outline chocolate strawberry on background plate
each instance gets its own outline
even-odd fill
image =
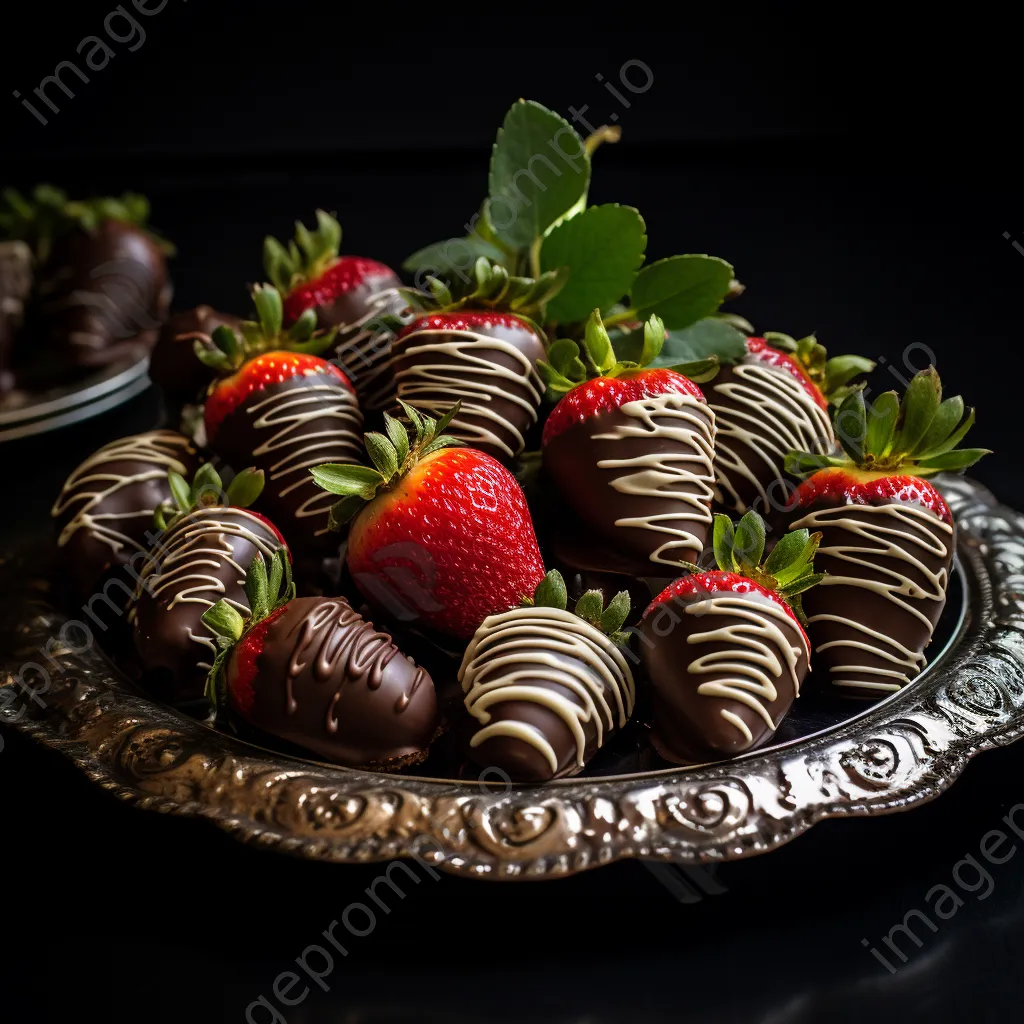
[[[628,720],[633,712],[636,686],[623,648],[629,634],[619,632],[629,613],[629,595],[620,591],[605,608],[600,593],[588,590],[576,603],[574,611],[567,610],[567,590],[561,575],[554,569],[548,573],[525,604],[486,618],[471,638],[458,673],[463,690],[465,719],[460,728],[468,756],[481,767],[501,770],[513,781],[537,782],[577,774]]]
[[[135,648],[152,689],[175,703],[202,700],[208,675],[218,650],[215,634],[202,622],[202,615],[220,600],[225,600],[244,616],[250,614],[244,589],[247,572],[257,552],[269,559],[285,542],[273,523],[247,507],[258,498],[264,484],[264,472],[250,469],[235,475],[226,489],[212,464],[201,466],[191,485],[173,470],[168,476],[173,500],[157,510],[153,521],[159,533],[141,570],[129,618],[132,624]]]
[[[752,510],[735,527],[726,515],[715,515],[713,550],[717,567],[706,571],[695,565],[658,595],[645,612],[640,627],[640,650],[652,688],[652,743],[664,758],[682,765],[735,756],[770,739],[795,700],[810,667],[810,645],[799,619],[801,596],[822,579],[812,564],[820,537],[804,529],[785,535],[762,565],[766,533],[763,520]]]
[[[595,311],[587,325],[583,349],[595,378],[577,384],[563,372],[576,363],[579,376],[585,371],[579,346],[571,341],[558,341],[550,349],[551,360],[540,367],[551,390],[563,394],[545,424],[542,441],[545,476],[575,516],[553,524],[553,551],[558,561],[576,570],[613,571],[644,577],[673,577],[680,566],[701,556],[712,521],[711,505],[714,481],[715,418],[699,386],[680,370],[701,376],[714,371],[718,363],[713,358],[679,368],[649,367],[664,343],[664,329],[659,317],[652,317],[644,328],[645,346],[638,362],[617,361],[599,313]]]
[[[525,495],[514,477],[500,462],[482,451],[465,447],[445,432],[460,410],[456,404],[437,421],[403,405],[410,429],[389,415],[385,417],[386,434],[369,432],[364,439],[372,466],[325,464],[313,470],[312,477],[323,490],[341,498],[332,511],[332,521],[339,529],[348,524],[347,567],[356,586],[373,607],[400,622],[467,640],[488,615],[511,608],[533,592],[545,573]]]
[[[286,246],[269,235],[264,241],[263,262],[268,279],[282,294],[285,325],[293,323],[308,309],[316,314],[318,326],[337,329],[334,358],[354,386],[364,412],[383,409],[393,400],[394,390],[387,364],[391,350],[392,330],[380,320],[399,314],[407,303],[398,291],[401,281],[392,269],[377,261],[363,257],[340,254],[342,228],[335,218],[321,209],[316,210],[317,227],[312,231],[297,221],[295,236]]]
[[[344,598],[296,598],[287,555],[281,549],[266,562],[261,552],[253,559],[244,588],[251,613],[246,617],[225,600],[205,612],[202,621],[219,636],[219,653],[209,675],[208,694],[222,717],[234,718],[332,762],[349,767],[391,771],[422,762],[438,729],[437,701],[430,675],[396,648],[389,635],[362,618]]]
[[[195,348],[200,358],[223,376],[211,385],[205,399],[204,422],[208,445],[230,468],[252,466],[265,472],[266,484],[254,507],[267,514],[281,530],[300,565],[300,583],[307,583],[321,561],[337,553],[340,538],[328,528],[332,500],[315,486],[308,470],[325,461],[358,459],[362,450],[360,443],[362,417],[353,388],[340,368],[315,353],[331,348],[334,331],[317,332],[314,313],[309,309],[285,331],[280,294],[272,286],[255,286],[253,294],[258,320],[242,322],[239,336],[227,326],[215,328],[210,346],[198,340]]]
[[[957,448],[974,422],[974,409],[966,410],[961,396],[943,399],[939,376],[931,366],[913,377],[901,402],[896,392],[880,394],[868,410],[860,388],[848,395],[836,413],[835,426],[843,453],[833,456],[793,452],[787,459],[787,471],[808,476],[795,492],[790,512],[791,530],[807,528],[822,532],[818,564],[828,575],[805,603],[816,664],[825,669],[830,686],[840,695],[876,699],[907,685],[925,667],[925,652],[944,606],[955,549],[955,526],[947,503],[926,477],[944,471],[961,471],[976,463],[988,450]]]

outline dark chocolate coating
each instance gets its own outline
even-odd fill
[[[248,510],[230,507],[208,507],[197,509],[170,527],[156,542],[142,571],[132,612],[135,646],[144,668],[151,674],[150,683],[162,696],[175,701],[199,700],[203,695],[207,675],[217,652],[212,631],[202,622],[201,616],[220,599],[226,600],[246,618],[250,612],[244,588],[246,573],[258,551],[268,561],[283,542],[269,523]]]
[[[713,381],[703,386],[708,401],[715,413],[717,425],[715,470],[718,481],[716,498],[724,508],[741,513],[754,508],[771,527],[781,527],[789,500],[798,481],[784,470],[783,461],[790,451],[828,452],[835,446],[835,441],[826,411],[819,408],[787,371],[767,365],[749,354],[741,362],[742,380],[735,366],[723,365]],[[756,435],[756,445],[751,444],[746,432]],[[746,473],[732,465],[733,461],[741,463]]]
[[[176,403],[201,401],[201,397],[214,376],[214,371],[202,363],[195,354],[193,334],[198,333],[208,336],[219,326],[228,326],[237,329],[241,322],[238,317],[220,312],[207,305],[200,305],[191,309],[172,313],[160,330],[158,339],[151,355],[150,376],[161,388],[167,397]]]
[[[483,768],[500,769],[514,781],[541,782],[578,773],[624,723],[619,711],[620,702],[628,719],[635,703],[631,674],[623,654],[605,637],[569,613],[541,608],[521,608],[486,619],[477,631],[463,661],[459,674],[465,696],[463,714],[458,716],[457,730],[467,757]],[[552,749],[555,763],[554,767],[545,751],[519,734],[501,734],[501,723],[513,723],[516,732],[536,733]],[[569,717],[544,702],[550,695],[567,704]],[[577,721],[583,734],[582,766],[578,741],[570,724]],[[589,694],[593,703],[589,713],[583,692]],[[480,738],[490,728],[498,731]]]
[[[266,474],[264,490],[252,507],[268,516],[280,530],[297,559],[328,557],[337,551],[342,537],[328,528],[329,509],[338,498],[317,487],[308,470],[323,463],[358,463],[364,456],[361,439],[362,417],[352,389],[331,373],[295,376],[276,381],[251,394],[223,420],[210,440],[210,446],[228,466],[261,468]]]
[[[395,768],[422,761],[438,726],[437,702],[431,677],[394,647],[390,637],[359,616],[344,598],[296,598],[256,629],[265,629],[251,692],[239,697],[238,653],[228,661],[227,680],[234,707],[251,725],[303,748],[327,760],[350,767]]]
[[[151,237],[143,230],[112,219],[102,222],[93,233],[78,228],[57,239],[37,281],[39,349],[46,354],[45,365],[40,362],[40,373],[54,374],[56,370],[101,367],[118,360],[140,358],[152,348],[170,303],[170,288],[165,257]]]
[[[652,744],[665,759],[683,764],[733,757],[763,742],[775,733],[756,710],[736,698],[698,693],[703,684],[749,678],[727,668],[728,661],[744,660],[752,663],[754,651],[733,641],[714,639],[691,644],[690,639],[696,634],[750,624],[731,609],[686,612],[687,607],[700,606],[706,595],[678,596],[654,607],[641,623],[640,651],[651,683],[652,720]],[[778,693],[773,701],[754,695],[777,727],[798,694],[783,652],[775,638],[769,637],[760,639],[776,655],[782,674],[765,673]],[[807,645],[796,622],[787,617],[766,619],[779,629],[793,647],[801,649],[796,663],[797,688],[808,672]],[[720,654],[730,655],[709,672],[692,672],[687,668],[699,658]],[[742,595],[746,606],[755,609],[775,605],[771,599],[755,592]],[[752,735],[750,739],[723,715],[723,711],[740,718]]]
[[[98,450],[70,475],[51,511],[58,530],[61,559],[78,598],[84,601],[110,580],[109,596],[121,606],[127,606],[150,545],[146,535],[155,536],[154,510],[172,497],[166,475],[172,469],[190,479],[200,462],[190,439],[171,431],[154,431],[119,439]]]
[[[13,367],[16,354],[14,348],[15,338],[23,324],[25,307],[32,285],[32,252],[25,243],[18,241],[0,243],[0,399],[15,386]]]
[[[599,467],[598,463],[607,460],[628,460],[656,454],[697,455],[698,445],[649,434],[612,439],[596,437],[634,424],[621,409],[601,413],[554,436],[544,447],[543,455],[546,477],[554,482],[567,505],[579,519],[575,522],[566,517],[552,524],[552,542],[556,557],[574,570],[609,571],[636,576],[676,576],[670,565],[653,560],[652,556],[673,537],[665,532],[635,525],[617,525],[617,520],[659,516],[660,527],[683,531],[694,539],[694,547],[661,556],[695,562],[710,534],[711,479],[673,482],[672,489],[684,494],[700,496],[702,506],[709,510],[705,522],[681,517],[693,514],[694,508],[680,497],[623,493],[612,484],[638,471],[634,467],[614,468]],[[712,418],[702,404],[699,413],[709,425]],[[652,422],[672,426],[672,422],[656,415]]]
[[[430,318],[419,319],[409,333],[401,332],[393,343],[391,369],[397,388],[397,397],[422,412],[438,417],[460,399],[463,406],[446,431],[470,445],[507,462],[524,450],[526,434],[536,421],[544,390],[534,365],[546,354],[538,335],[524,325],[507,325],[500,322],[476,324],[465,331],[439,330],[432,334]],[[457,351],[439,351],[438,346],[457,346]],[[488,338],[514,350],[489,345]]]
[[[954,535],[942,529],[939,517],[929,513],[924,517],[913,517],[935,548],[945,548],[945,555],[929,552],[919,544],[888,532],[873,542],[838,525],[828,525],[836,514],[806,525],[823,534],[815,560],[815,570],[830,576],[802,596],[816,669],[835,695],[874,699],[885,696],[917,675],[924,664],[923,655],[945,604],[946,586],[955,548]],[[840,577],[855,578],[887,586],[898,584],[897,575],[908,580],[913,592],[899,594],[899,604],[882,592],[841,582]],[[869,528],[879,525],[879,517],[861,505],[846,505],[836,513]],[[852,546],[873,547],[876,553],[857,553],[854,557],[869,564],[852,564],[834,549]],[[928,571],[878,551],[891,545],[905,551]],[[825,511],[827,506],[814,504],[791,514],[794,523],[803,522],[808,515]],[[915,665],[909,664],[906,652],[898,650],[897,644],[917,656]],[[900,604],[912,606],[926,618],[925,622]],[[941,576],[942,585],[938,589],[928,574]],[[898,519],[885,520],[882,526],[899,527]],[[886,690],[860,684],[866,683],[888,684]],[[922,595],[940,595],[932,599]],[[869,635],[865,629],[881,635]]]

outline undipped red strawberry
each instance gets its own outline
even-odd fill
[[[334,517],[338,525],[351,521],[346,562],[357,585],[371,603],[399,619],[410,620],[457,637],[468,638],[487,615],[510,608],[532,593],[545,573],[525,496],[514,477],[496,459],[476,449],[451,447],[459,442],[442,433],[459,409],[457,405],[438,420],[420,415],[412,406],[402,406],[413,427],[412,437],[396,419],[386,416],[387,434],[367,433],[366,446],[375,468],[347,465],[320,465],[312,474],[318,485],[344,499],[335,506]]]
[[[843,450],[839,456],[792,452],[785,462],[789,472],[810,475],[795,492],[791,513],[792,529],[808,527],[823,533],[819,565],[830,574],[807,600],[809,631],[818,662],[827,668],[832,686],[842,695],[876,698],[905,686],[925,665],[925,651],[945,602],[955,543],[954,526],[949,509],[939,492],[922,477],[946,470],[963,470],[987,452],[982,449],[956,449],[975,419],[959,396],[943,400],[939,377],[931,367],[913,377],[902,402],[894,391],[880,395],[868,412],[861,390],[851,392],[836,412],[835,427]]]

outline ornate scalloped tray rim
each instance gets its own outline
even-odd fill
[[[970,480],[952,479],[941,482],[960,525],[959,552],[969,593],[970,612],[958,646],[920,681],[876,707],[821,734],[738,761],[671,773],[567,781],[556,786],[502,788],[351,771],[257,751],[155,703],[114,677],[101,653],[53,654],[61,670],[46,696],[46,705],[15,721],[8,706],[0,718],[64,754],[104,789],[147,810],[205,818],[241,840],[312,859],[349,863],[415,857],[452,873],[494,879],[558,877],[632,856],[684,863],[737,859],[775,849],[825,818],[895,812],[934,798],[954,782],[975,753],[1017,740],[1024,732],[1024,519]],[[65,617],[41,601],[29,617],[21,606],[17,632],[22,651],[34,652],[59,630]],[[15,663],[3,665],[2,685],[14,685]]]

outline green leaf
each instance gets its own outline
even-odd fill
[[[860,464],[863,458],[864,443],[867,435],[867,413],[862,389],[858,389],[847,396],[837,411],[834,421],[835,434],[843,449],[855,463]]]
[[[665,340],[665,330],[663,321],[656,315],[652,315],[642,327],[643,341],[639,362],[640,366],[649,366],[658,358],[664,346]]]
[[[191,491],[191,505],[200,507],[219,504],[223,497],[223,486],[221,477],[211,463],[205,463],[196,473],[193,479]]]
[[[715,257],[694,254],[670,257],[645,266],[636,277],[631,295],[632,305],[640,319],[645,319],[655,312],[661,317],[669,330],[685,328],[715,313],[728,292],[734,269],[725,261]]]
[[[333,505],[330,510],[328,525],[329,529],[335,532],[340,532],[356,515],[366,504],[360,495],[349,495]]]
[[[463,280],[469,280],[477,259],[482,258],[501,264],[504,259],[504,254],[501,249],[474,234],[462,238],[456,237],[443,240],[424,247],[407,257],[401,267],[409,273],[427,272],[431,276],[452,279],[456,277]]]
[[[384,417],[385,430],[394,447],[399,465],[404,464],[409,452],[410,447],[407,429],[398,419],[385,412]]]
[[[865,451],[878,457],[887,454],[892,438],[900,407],[899,398],[895,392],[890,391],[879,395],[872,404],[869,412],[865,445]]]
[[[442,434],[434,436],[432,440],[422,448],[419,454],[421,458],[434,452],[445,448],[458,447],[466,444],[463,440],[452,435]]]
[[[720,371],[720,364],[717,356],[712,356],[706,359],[675,365],[669,368],[681,374],[696,383],[703,383],[714,379]]]
[[[787,473],[796,476],[805,476],[824,468],[844,465],[844,459],[827,455],[792,451],[784,457],[784,468]]]
[[[927,453],[928,457],[944,454],[954,449],[962,441],[973,425],[975,420],[975,408],[968,408],[966,416],[957,429],[946,438],[942,443],[935,446]]]
[[[930,426],[939,408],[941,393],[939,378],[932,367],[918,373],[911,379],[903,399],[893,451],[900,453],[913,451]]]
[[[295,322],[289,328],[287,333],[291,344],[303,344],[308,342],[313,338],[317,325],[317,315],[315,310],[311,307],[303,311]]]
[[[580,137],[563,118],[535,102],[520,100],[512,106],[497,134],[490,162],[488,207],[492,224],[498,238],[516,249],[526,250],[563,214],[586,194],[590,177],[590,161]]]
[[[192,507],[192,489],[182,475],[171,469],[168,473],[168,481],[171,494],[178,508],[183,511],[189,511]]]
[[[584,338],[584,345],[588,356],[598,372],[603,373],[612,368],[617,360],[607,331],[603,323],[599,310],[595,309],[586,323]]]
[[[372,462],[385,482],[389,481],[398,473],[399,462],[395,448],[387,436],[379,433],[372,432],[366,434],[364,438],[366,448]]]
[[[245,627],[245,620],[237,610],[225,600],[220,600],[201,615],[201,621],[209,627],[216,635],[232,642],[237,641],[241,637]]]
[[[920,461],[915,465],[918,471],[936,472],[941,471],[959,471],[967,468],[992,451],[985,449],[960,449],[940,454],[934,455]]]
[[[344,496],[361,495],[379,485],[383,481],[379,470],[357,465],[331,464],[323,464],[310,470],[314,480],[319,487],[331,493]]]
[[[943,401],[939,406],[926,432],[914,449],[913,454],[926,458],[933,450],[942,444],[962,421],[964,413],[964,403],[961,396],[955,396]]]
[[[261,330],[266,339],[276,338],[280,334],[283,323],[283,307],[280,293],[271,285],[255,285],[252,292],[252,296]]]
[[[568,339],[559,339],[552,343],[548,349],[547,355],[550,366],[559,374],[568,379],[582,381],[586,375],[586,366],[580,358],[580,348],[576,342]]]
[[[578,600],[575,607],[575,614],[586,621],[595,626],[599,626],[603,610],[603,598],[601,592],[597,590],[588,590]]]
[[[751,510],[742,517],[736,527],[733,542],[733,557],[742,569],[757,567],[760,563],[764,550],[766,538],[766,534],[764,521],[758,513]]]
[[[268,589],[269,582],[267,568],[262,552],[257,552],[247,572],[244,587],[251,613],[250,620],[256,622],[262,620],[269,613],[271,604]]]
[[[555,401],[559,398],[573,389],[579,382],[570,379],[559,373],[549,364],[541,360],[536,363],[536,368],[541,379],[545,386],[546,396],[551,400]]]
[[[241,356],[242,352],[241,344],[234,330],[226,325],[219,325],[212,333],[211,337],[216,348],[226,356],[228,360],[233,361]]]
[[[569,273],[568,282],[546,307],[548,321],[567,323],[583,321],[594,308],[606,309],[629,293],[642,262],[647,241],[644,222],[638,211],[631,207],[612,204],[592,207],[554,227],[544,239],[540,249],[540,269],[545,272],[567,266]]]
[[[435,438],[441,435],[453,420],[461,408],[461,399],[453,404],[441,417],[434,422],[431,432],[434,434]]]
[[[828,575],[825,573],[808,573],[782,588],[782,593],[785,598],[790,599],[802,593],[821,582]]]
[[[869,373],[874,369],[876,364],[867,358],[855,355],[843,355],[828,359],[825,364],[825,396],[832,399],[840,389],[844,387],[858,376]]]
[[[768,557],[764,564],[764,571],[777,579],[783,574],[786,569],[799,564],[800,559],[808,545],[809,531],[804,529],[789,532],[781,537]]]
[[[287,554],[284,548],[278,548],[271,557],[268,569],[268,578],[267,591],[270,603],[275,605],[281,596],[281,587],[286,575],[286,568],[289,564]]]
[[[689,327],[667,333],[662,349],[658,355],[649,365],[653,367],[672,366],[685,363],[700,362],[715,355],[721,364],[730,365],[738,362],[746,355],[746,337],[725,321],[713,317],[703,319]],[[643,329],[639,328],[627,334],[617,337],[613,342],[618,359],[639,362],[643,351]]]
[[[717,513],[714,517],[713,532],[713,549],[717,565],[725,571],[736,571],[737,567],[734,544],[734,529],[731,519],[726,515]]]
[[[602,631],[609,635],[613,634],[620,630],[630,611],[631,603],[628,591],[623,590],[617,593],[612,599],[600,617],[600,627]]]
[[[242,508],[249,508],[262,492],[265,482],[265,471],[249,468],[242,471],[235,476],[229,485],[226,492],[227,503],[231,506]]]
[[[533,596],[533,605],[540,607],[547,607],[565,610],[567,605],[567,589],[563,578],[557,570],[550,570],[538,585]]]

